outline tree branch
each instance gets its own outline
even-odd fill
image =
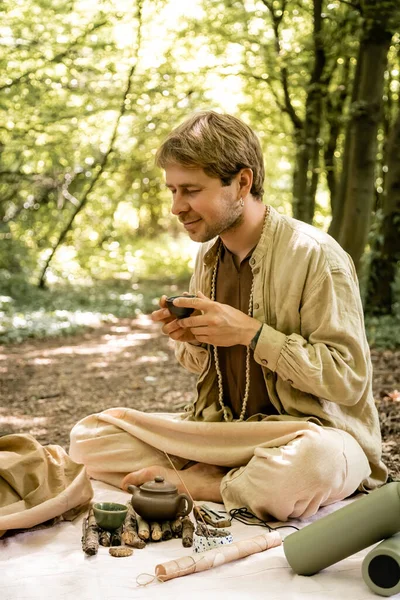
[[[109,21],[103,21],[92,25],[90,25],[86,31],[81,34],[70,44],[66,50],[57,54],[50,59],[46,61],[46,64],[50,64],[52,63],[59,62],[66,56],[71,52],[71,50],[87,37],[87,36],[97,29],[107,24]],[[27,71],[9,83],[4,85],[0,86],[0,91],[11,88],[21,82],[32,74],[38,71],[42,67],[38,67],[35,69],[31,69]],[[43,56],[38,58],[38,60],[46,58]]]
[[[353,3],[347,0],[339,0],[340,3],[350,6],[360,12],[361,16],[363,14],[362,11],[362,7],[360,3]]]
[[[303,127],[303,123],[301,119],[297,114],[291,101],[290,96],[288,79],[289,77],[287,67],[282,67],[280,71],[280,78],[283,91],[285,112],[289,115],[295,129],[300,131]],[[279,16],[275,11],[272,0],[262,0],[263,4],[267,7],[271,15],[273,29],[274,33],[276,54],[278,59],[282,52],[279,29],[284,13],[286,6],[286,0],[282,0],[281,9],[281,13]]]
[[[90,195],[105,169],[108,160],[114,149],[115,142],[118,134],[119,124],[127,109],[127,99],[131,91],[133,75],[137,66],[141,44],[142,30],[142,6],[143,0],[137,0],[137,7],[138,29],[136,50],[136,54],[134,63],[130,69],[128,74],[126,86],[121,103],[119,113],[110,140],[108,147],[99,164],[99,169],[84,194],[78,206],[76,207],[69,220],[63,229],[48,258],[42,271],[38,284],[40,288],[45,287],[45,281],[46,273],[57,250],[63,242],[68,233],[71,229],[76,217],[82,210],[85,206],[88,200]]]

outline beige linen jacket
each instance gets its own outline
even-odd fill
[[[356,272],[351,259],[332,237],[312,226],[282,215],[270,206],[270,213],[263,233],[250,261],[254,279],[253,315],[263,326],[254,353],[254,359],[262,366],[268,395],[279,414],[267,416],[262,414],[252,415],[249,420],[308,420],[320,425],[346,430],[360,443],[371,465],[371,475],[359,489],[371,489],[386,481],[387,470],[381,461],[381,437],[378,416],[372,393],[372,366],[364,328],[363,313]],[[209,347],[176,342],[176,356],[180,363],[190,371],[198,373],[197,398],[187,409],[186,419],[221,422],[224,416],[219,405],[215,366]],[[195,294],[199,290],[210,298],[212,276],[219,240],[201,244],[190,286],[190,292]]]

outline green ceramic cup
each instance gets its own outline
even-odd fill
[[[93,510],[97,525],[103,529],[111,531],[119,528],[123,523],[128,510],[127,506],[121,504],[109,502],[100,502],[93,505]]]

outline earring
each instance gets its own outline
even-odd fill
[[[243,198],[240,198],[240,206],[243,207],[244,206],[244,202]]]

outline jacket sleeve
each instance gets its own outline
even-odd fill
[[[255,360],[275,373],[293,387],[322,399],[348,406],[355,405],[362,396],[371,380],[371,366],[364,326],[363,313],[356,275],[342,269],[325,272],[323,276],[309,291],[300,307],[300,333],[285,334],[265,324],[262,329],[255,351]]]

